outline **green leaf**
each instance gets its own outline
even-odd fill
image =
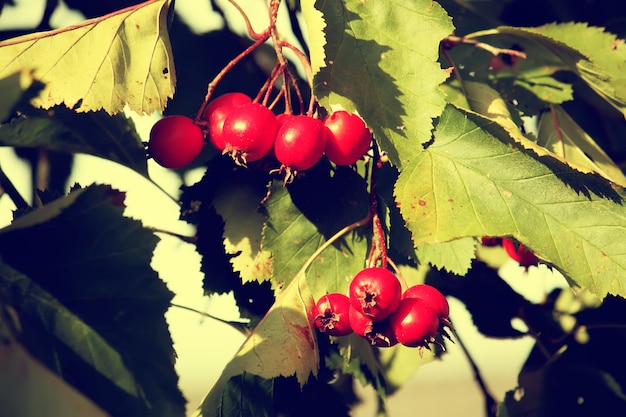
[[[316,376],[319,368],[319,353],[316,336],[308,314],[313,308],[314,301],[304,276],[298,274],[291,282],[277,297],[275,302],[264,317],[248,336],[231,361],[227,364],[218,380],[202,403],[197,414],[204,417],[229,415],[229,409],[243,407],[247,400],[241,398],[225,403],[224,398],[227,394],[233,378],[250,374],[267,379],[294,375],[302,387],[311,375]]]
[[[15,336],[29,340],[38,339],[42,346],[36,346],[37,351],[47,344],[53,352],[59,348],[58,344],[63,344],[73,351],[82,360],[95,366],[105,378],[129,395],[139,398],[142,393],[136,380],[123,363],[121,355],[114,349],[96,332],[49,293],[28,277],[4,263],[0,262],[0,301],[18,311],[18,319],[21,324],[22,334]],[[34,323],[40,323],[44,334],[37,334]],[[63,372],[61,367],[67,365],[59,363],[58,373]],[[55,340],[51,344],[48,340]]]
[[[77,25],[53,31],[31,34],[11,39],[0,43],[0,78],[24,69],[32,69],[36,78],[44,83],[45,87],[32,104],[46,109],[62,103],[81,112],[103,110],[110,114],[121,112],[126,105],[139,114],[164,110],[168,99],[173,97],[176,77],[167,28],[167,18],[170,0],[146,1],[100,18],[88,20]]]
[[[52,373],[24,349],[23,345],[11,337],[10,339],[2,339],[2,349],[0,353],[0,362],[3,370],[0,374],[0,399],[3,414],[12,417],[26,417],[34,415],[45,415],[49,417],[65,417],[78,413],[84,417],[106,417],[110,415]],[[0,314],[0,333],[3,333],[3,318]],[[0,305],[1,310],[3,306],[6,313],[10,307]]]
[[[82,153],[97,156],[115,162],[132,169],[145,177],[148,177],[146,151],[131,119],[122,114],[110,115],[102,111],[83,113],[77,113],[65,108],[57,108],[52,112],[31,112],[32,114],[12,120],[11,122],[0,126],[0,144],[8,146],[41,148],[72,153]]]
[[[445,269],[449,272],[459,275],[465,275],[472,265],[472,261],[475,257],[476,247],[476,239],[469,237],[446,242],[432,243],[424,243],[417,247],[417,257],[422,262],[426,262],[440,269]]]
[[[626,295],[626,287],[623,278],[626,267],[624,229],[626,214],[621,195],[599,176],[579,173],[551,158],[521,151],[502,130],[491,122],[473,115],[463,113],[450,107],[443,114],[437,127],[433,144],[401,173],[395,188],[395,194],[416,246],[426,243],[444,242],[468,236],[513,236],[536,253],[541,259],[554,265],[572,280],[572,284],[586,287],[603,298],[608,293]]]
[[[485,84],[468,81],[464,83],[468,102],[472,110],[493,121],[502,126],[517,143],[524,148],[533,151],[536,155],[543,156],[548,156],[556,159],[583,173],[602,173],[595,170],[597,167],[586,159],[580,158],[568,158],[571,154],[565,155],[561,152],[553,152],[549,148],[539,145],[535,139],[526,134],[519,128],[519,124],[514,121],[503,98],[499,94],[499,93]]]
[[[237,182],[228,181],[228,186],[220,189],[214,201],[216,211],[224,220],[224,230],[223,235],[225,252],[229,257],[234,271],[239,273],[243,282],[256,281],[262,282],[269,279],[272,273],[272,265],[271,252],[261,248],[262,229],[267,218],[258,211],[261,199],[265,196],[259,194],[257,188],[249,182],[241,181],[241,176]],[[230,178],[236,181],[238,178]]]
[[[103,185],[76,190],[69,195],[21,217],[0,233],[0,254],[4,262],[25,276],[48,293],[81,321],[73,321],[66,315],[65,321],[49,322],[54,316],[41,314],[24,323],[25,345],[41,361],[64,378],[112,415],[140,415],[183,416],[185,401],[178,387],[178,378],[175,372],[172,342],[164,316],[173,295],[151,267],[152,254],[159,239],[137,221],[123,216],[124,194]],[[119,355],[136,382],[135,390],[141,394],[135,398],[110,382],[110,377],[126,389],[131,385],[121,367],[111,368],[112,360],[105,361],[103,356],[88,353],[104,349],[103,345],[75,347],[59,343],[48,345],[55,337],[67,339],[69,332],[85,328],[82,323],[101,336]],[[43,300],[35,297],[38,293],[24,293],[37,304],[32,311],[45,312]],[[74,345],[96,339],[74,339]],[[57,332],[53,335],[46,330],[47,326]],[[27,285],[28,281],[21,281],[20,286]],[[28,299],[12,301],[25,303]],[[66,327],[52,327],[69,323]]]
[[[307,261],[325,242],[342,229],[366,217],[369,209],[369,197],[364,179],[351,169],[346,167],[338,168],[331,178],[329,168],[324,165],[308,171],[305,177],[299,178],[286,188],[278,181],[274,183],[269,200],[264,204],[269,218],[264,233],[262,247],[272,253],[273,267],[272,281],[275,288],[281,288],[289,283]],[[328,292],[345,292],[351,279],[364,265],[368,249],[368,241],[360,235],[361,231],[357,230],[347,234],[321,253],[308,269],[307,277],[310,288],[316,298]]]
[[[8,75],[4,78],[0,79],[0,92],[2,92],[2,100],[0,103],[0,122],[4,121],[10,116],[13,111],[15,106],[21,101],[23,101],[34,88],[36,84],[35,80],[31,71],[24,69],[13,74]]]
[[[576,122],[561,106],[552,106],[551,111],[541,116],[538,122],[538,143],[554,153],[579,166],[587,167],[621,186],[626,186],[626,177],[620,168],[588,134]]]
[[[489,33],[509,34],[531,40],[546,48],[568,65],[569,69],[578,75],[598,94],[611,105],[626,116],[626,46],[623,41],[612,34],[604,31],[604,28],[590,26],[586,23],[554,23],[531,28],[500,27]]]
[[[343,2],[331,1],[317,1],[316,6],[322,11],[326,25],[325,65],[315,76],[314,93],[327,110],[340,106],[349,111],[357,111],[372,129],[382,149],[388,153],[391,161],[400,168],[420,153],[421,144],[431,139],[432,119],[440,115],[445,105],[444,93],[438,87],[448,77],[437,62],[439,55],[439,41],[454,31],[450,18],[439,4],[430,0],[422,0],[409,2],[348,0]]]

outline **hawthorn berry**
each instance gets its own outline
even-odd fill
[[[223,128],[225,119],[235,108],[252,102],[251,98],[244,93],[236,92],[232,92],[220,96],[212,101],[205,109],[202,114],[202,119],[208,123],[208,128],[207,137],[212,144],[220,151],[224,151],[226,147],[226,143],[223,137]]]
[[[373,345],[379,347],[391,347],[398,343],[397,339],[390,324],[389,320],[375,321],[369,317],[364,315],[351,306],[349,310],[350,324],[353,332],[359,336],[368,340]]]
[[[414,298],[404,298],[399,304],[395,311],[389,317],[389,322],[395,336],[400,344],[411,347],[426,346],[435,336],[439,328],[439,319],[438,315],[424,299]]]
[[[372,135],[365,123],[357,114],[351,114],[344,110],[340,110],[328,115],[324,120],[324,124],[328,129],[330,133],[326,142],[325,153],[329,160],[337,165],[351,165],[355,163],[369,150],[372,139]]]
[[[164,167],[172,169],[177,169],[182,168],[190,164],[201,152],[204,146],[204,136],[201,129],[191,118],[180,115],[173,115],[164,117],[156,122],[152,127],[149,136],[148,147],[148,151],[151,157],[159,164]]]
[[[447,319],[449,316],[449,305],[445,296],[435,287],[425,284],[417,284],[406,289],[402,297],[403,299],[410,298],[420,299],[426,303],[437,315],[441,319]]]
[[[339,293],[330,293],[321,297],[317,302],[315,306],[315,317],[314,321],[317,328],[323,333],[333,336],[343,336],[351,334],[353,331],[350,324],[349,317],[350,300],[346,295]]]
[[[281,119],[274,144],[274,150],[277,160],[285,167],[293,171],[299,171],[306,170],[312,167],[322,158],[327,139],[328,132],[323,123],[320,119],[315,118],[304,115],[283,115]]]
[[[505,250],[510,257],[519,263],[519,265],[525,267],[527,270],[530,266],[534,266],[538,265],[538,259],[536,255],[530,250],[522,244],[517,244],[510,239],[506,238],[502,238],[502,245]]]
[[[402,294],[401,284],[397,278],[390,270],[380,267],[370,267],[362,270],[354,276],[350,284],[349,291],[349,296],[352,306],[359,312],[369,317],[375,321],[383,320],[391,314],[399,304]]]
[[[277,122],[274,113],[266,107],[259,103],[249,103],[233,108],[224,121],[222,135],[225,145],[224,151],[232,156],[237,163],[244,165],[249,162],[258,160],[266,156],[272,148],[277,129]]]

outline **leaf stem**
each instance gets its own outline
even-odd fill
[[[462,37],[456,36],[449,36],[442,41],[443,50],[449,49],[460,44],[464,44],[471,45],[489,52],[495,56],[502,54],[510,55],[525,59],[527,56],[524,52],[513,49],[499,48],[489,44],[478,41],[471,38],[489,35],[494,35],[500,32],[488,31],[479,31]]]
[[[245,335],[246,335],[250,332],[246,326],[248,323],[245,321],[229,321],[202,311],[186,306],[174,303],[170,303],[170,306],[188,311],[193,312],[207,318],[209,318],[217,321],[231,326],[238,330]]]
[[[11,181],[0,166],[0,186],[3,191],[7,193],[15,205],[17,209],[26,209],[30,208],[29,204],[26,201],[15,187]]]

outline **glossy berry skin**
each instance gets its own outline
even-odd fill
[[[391,314],[399,304],[402,294],[401,284],[397,278],[390,270],[380,267],[370,267],[362,270],[354,276],[350,284],[349,291],[349,295],[352,306],[361,313],[375,321],[383,320]]]
[[[372,139],[372,135],[362,119],[357,115],[341,110],[333,113],[326,117],[324,123],[330,132],[325,149],[325,153],[329,160],[337,165],[351,165],[356,163],[370,148]]]
[[[437,333],[439,326],[439,318],[437,314],[424,300],[416,298],[404,298],[400,303],[397,308],[389,318],[390,325],[399,343],[411,347],[426,346]]]
[[[156,122],[151,129],[148,144],[148,150],[152,158],[161,166],[172,169],[177,169],[182,168],[190,164],[201,152],[204,146],[204,136],[201,129],[191,118],[181,115],[165,116]]]
[[[249,103],[237,107],[233,109],[224,121],[222,134],[225,144],[225,151],[233,156],[236,162],[244,164],[258,160],[266,156],[272,148],[277,129],[277,123],[276,118],[272,111],[266,107],[258,103]]]
[[[324,126],[323,122],[319,119],[303,115],[283,115],[281,120],[274,144],[274,150],[276,158],[283,166],[298,171],[306,170],[312,167],[322,158],[327,139],[328,132]]]
[[[374,321],[371,318],[364,315],[351,306],[349,310],[350,323],[354,333],[368,340],[373,346],[382,347],[390,347],[396,345],[398,341],[392,329],[388,320]]]
[[[447,319],[449,316],[449,305],[446,298],[439,290],[432,286],[425,284],[419,284],[410,287],[404,292],[402,298],[414,298],[423,300],[437,315],[441,319]]]
[[[516,246],[514,242],[510,239],[504,238],[502,241],[502,245],[505,250],[510,257],[519,263],[519,265],[524,267],[528,270],[528,267],[538,265],[538,258],[531,250],[527,249],[524,245],[520,244]]]
[[[207,139],[220,151],[224,151],[226,147],[226,143],[223,137],[223,127],[225,119],[235,108],[251,103],[252,101],[250,97],[243,93],[237,92],[232,92],[220,96],[213,100],[205,109],[202,115],[202,119],[208,123]]]
[[[345,336],[351,334],[353,331],[350,324],[349,317],[349,313],[350,303],[349,299],[346,295],[339,293],[332,293],[322,296],[317,302],[315,308],[315,325],[321,332],[333,336]]]

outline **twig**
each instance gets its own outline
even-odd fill
[[[15,205],[17,209],[26,209],[30,208],[29,204],[26,201],[15,187],[11,181],[6,175],[4,171],[0,167],[0,186],[9,196]]]
[[[473,375],[481,390],[485,399],[485,408],[487,417],[496,417],[497,411],[498,403],[490,392],[484,380],[476,363],[465,345],[454,328],[450,328],[451,331],[458,342],[459,345],[462,349],[472,369]]]

